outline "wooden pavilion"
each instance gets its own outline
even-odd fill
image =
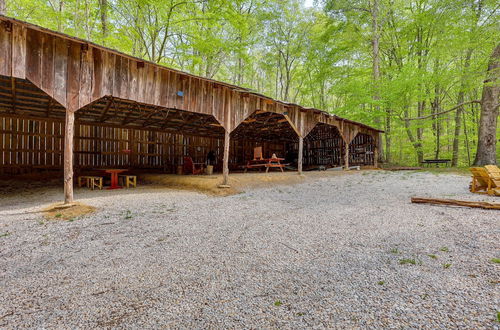
[[[299,175],[304,166],[317,165],[339,166],[360,165],[377,166],[377,155],[381,131],[363,124],[344,119],[320,110],[280,101],[237,86],[193,75],[145,61],[83,40],[0,15],[0,174],[15,174],[51,170],[64,172],[65,203],[73,201],[73,170],[97,167],[159,169],[173,174],[183,160],[183,156],[188,155],[198,162],[204,162],[209,151],[216,155],[216,167],[222,170],[225,184],[228,179],[229,168],[234,168],[251,158],[254,146],[262,146],[266,157],[274,153],[296,159]]]

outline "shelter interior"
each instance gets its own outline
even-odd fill
[[[178,166],[182,165],[184,156],[191,156],[194,162],[203,163],[207,161],[207,154],[211,151],[215,157],[213,163],[215,171],[221,171],[224,142],[224,129],[213,116],[174,109],[169,109],[106,96],[77,111],[74,142],[74,162],[76,172],[94,168],[124,168],[156,170],[174,174]],[[17,174],[52,171],[62,172],[63,166],[64,128],[65,109],[53,99],[27,80],[0,76],[0,174]],[[292,166],[297,164],[298,135],[283,114],[270,112],[256,111],[231,132],[229,167],[233,170],[241,169],[247,161],[252,159],[254,148],[261,145],[265,159],[274,154]],[[321,165],[328,167],[344,165],[345,145],[338,128],[319,122],[304,140],[304,152],[303,161],[305,168]],[[374,140],[368,134],[358,134],[350,144],[349,160],[351,165],[373,165]]]

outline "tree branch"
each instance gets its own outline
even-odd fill
[[[474,103],[481,104],[481,101],[479,100],[471,100],[473,101],[464,102],[452,108],[445,111],[424,116],[412,118],[401,118],[404,120],[409,120],[407,121],[416,120],[426,119],[428,118],[438,116],[447,113],[451,112],[465,105]]]

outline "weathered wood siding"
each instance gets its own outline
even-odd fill
[[[378,132],[351,122],[341,121],[318,110],[287,104],[261,96],[228,84],[218,82],[184,73],[140,60],[75,38],[42,29],[27,23],[0,18],[0,75],[27,79],[54,99],[69,111],[75,111],[105,96],[111,96],[150,105],[212,115],[230,133],[244,120],[257,110],[273,112],[284,114],[297,134],[304,137],[320,122],[338,127],[347,143],[362,129],[375,137]]]
[[[184,156],[189,155],[196,162],[205,162],[208,152],[214,151],[216,157],[215,168],[220,171],[222,166],[223,138],[202,137],[156,130],[116,127],[116,126],[76,122],[74,141],[74,164],[76,169],[111,168],[157,169],[175,174],[176,166],[182,165]],[[63,170],[64,120],[46,119],[5,114],[0,116],[0,174],[18,174],[36,172],[47,170]],[[264,155],[269,157],[274,153],[281,157],[285,157],[285,143],[244,140],[231,140],[229,166],[235,169],[253,157],[253,147],[262,146],[264,150]]]

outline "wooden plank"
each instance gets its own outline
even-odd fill
[[[161,79],[161,83],[159,99],[159,105],[163,107],[167,107],[168,103],[169,85],[169,71],[167,70],[162,70],[160,71]]]
[[[81,50],[81,45],[70,41],[68,51],[67,76],[67,109],[72,111],[76,111],[79,107],[80,76]]]
[[[132,97],[132,99],[136,100],[136,101],[141,103],[145,103],[145,95],[147,95],[146,89],[147,87],[147,83],[148,71],[147,67],[143,64],[139,65],[137,69],[137,75],[138,83],[137,81],[138,88],[136,96]]]
[[[138,77],[138,73],[137,62],[131,60],[129,63],[129,87],[130,91],[128,99],[135,100],[137,101],[138,96],[139,92]]]
[[[92,53],[91,49],[88,49],[86,45],[82,45],[81,50],[80,75],[79,97],[78,98],[79,102],[78,109],[82,108],[92,102],[92,92],[93,66]]]
[[[42,63],[41,65],[43,36],[40,32],[30,29],[27,32],[27,37],[26,42],[27,46],[26,53],[26,78],[32,82],[37,87],[41,88]]]
[[[417,197],[412,197],[411,200],[412,203],[422,203],[438,205],[449,206],[459,206],[475,208],[492,209],[500,210],[500,203],[487,202],[473,201],[466,201],[450,199],[423,198]]]
[[[41,72],[42,76],[41,81],[41,86],[44,91],[51,97],[53,97],[54,93],[54,44],[55,42],[53,37],[49,35],[44,35],[42,47],[42,56],[41,60],[42,68]]]
[[[161,72],[162,70],[157,67],[154,67],[154,78],[153,89],[151,90],[152,100],[151,104],[158,105],[160,104],[160,97],[162,85],[161,76]]]
[[[121,98],[121,90],[122,80],[121,76],[122,72],[121,73],[122,57],[120,56],[116,56],[114,64],[113,81],[113,90],[111,95]]]
[[[104,90],[103,85],[103,67],[104,63],[102,51],[96,47],[92,47],[93,73],[92,87],[91,96],[92,94],[91,100],[92,102],[104,96],[103,91]]]
[[[0,54],[3,54],[0,57],[0,75],[11,76],[12,69],[11,64],[12,66],[12,57],[11,59],[12,53],[12,25],[5,21],[4,24],[0,24]]]
[[[127,58],[122,58],[121,69],[120,75],[121,81],[120,97],[124,99],[128,99],[130,98],[129,94],[130,94],[129,72],[129,59]]]
[[[12,24],[12,39],[13,37],[12,46],[12,76],[17,78],[26,79],[26,38],[27,30],[25,26],[17,24]]]
[[[102,89],[101,96],[107,96],[105,95],[111,96],[113,95],[114,79],[114,71],[116,56],[111,53],[107,52],[103,53],[103,57],[102,84]]]

